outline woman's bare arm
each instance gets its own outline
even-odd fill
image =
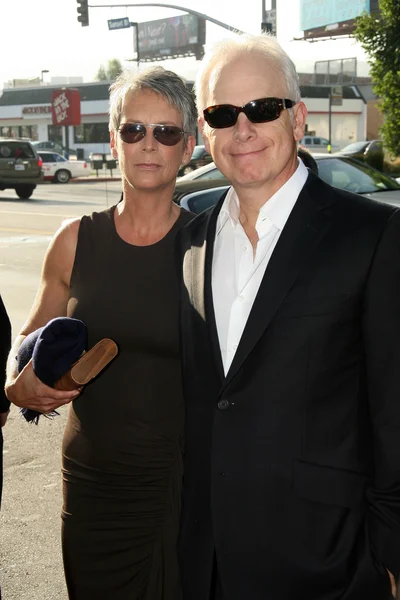
[[[16,357],[21,343],[28,334],[45,325],[53,318],[67,315],[67,307],[70,294],[70,281],[76,250],[79,226],[79,219],[65,222],[55,235],[46,253],[42,269],[41,279],[36,297],[27,320],[15,341],[10,352],[7,367],[6,395],[11,402],[18,406],[32,409],[45,413],[49,412],[64,404],[68,403],[78,395],[77,391],[62,391],[56,390],[42,383],[35,375],[30,361],[22,371],[18,374]]]

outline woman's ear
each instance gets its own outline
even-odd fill
[[[114,159],[117,159],[118,157],[118,152],[116,146],[116,144],[115,131],[110,131],[110,143],[111,153]]]
[[[208,131],[206,125],[205,119],[202,117],[198,117],[198,127],[200,132],[202,136],[204,145],[207,152],[210,153],[210,146],[208,136]]]
[[[189,135],[184,149],[182,160],[182,164],[186,164],[190,161],[196,142],[196,140],[194,136]]]

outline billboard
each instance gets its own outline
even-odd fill
[[[150,61],[185,56],[195,56],[199,59],[202,58],[205,41],[205,20],[194,15],[189,14],[147,22],[139,23],[138,27],[139,47],[139,56],[141,61]]]
[[[378,11],[379,0],[300,0],[300,28],[304,33],[304,38],[315,37],[326,37],[340,35],[349,35],[354,31],[355,23],[355,18],[359,16],[364,12],[369,13]]]

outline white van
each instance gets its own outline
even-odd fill
[[[329,140],[325,138],[317,136],[309,136],[305,135],[299,143],[299,145],[312,152],[314,151],[321,153],[328,153]],[[339,146],[335,145],[336,144],[331,144],[331,152],[335,152],[339,150]]]

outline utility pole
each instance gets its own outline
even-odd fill
[[[330,85],[329,90],[329,107],[328,128],[328,135],[329,145],[328,152],[331,153],[332,143],[332,88]]]
[[[136,57],[138,71],[139,69],[140,64],[139,45],[139,34],[138,23],[136,22],[130,22],[131,27],[133,27],[135,31],[134,34],[134,50],[136,44]]]

